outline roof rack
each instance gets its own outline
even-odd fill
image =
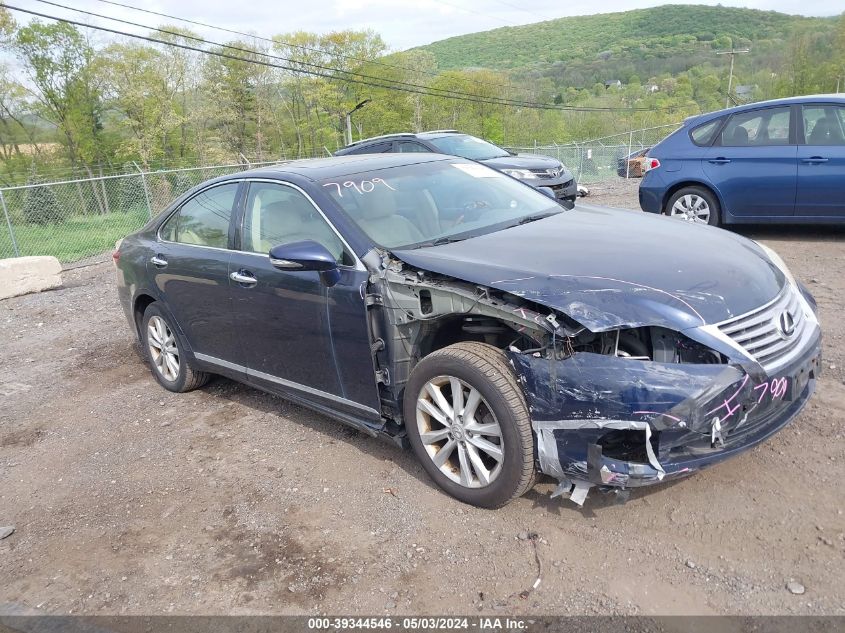
[[[424,134],[445,133],[460,133],[460,131],[459,130],[451,129],[442,129],[438,130],[433,130],[422,132],[420,133]]]
[[[345,147],[351,147],[357,145],[361,143],[368,142],[375,140],[390,138],[402,137],[415,136],[414,133],[393,133],[389,134],[381,135],[358,140],[350,144]]]

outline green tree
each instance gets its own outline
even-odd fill
[[[95,51],[78,30],[66,23],[44,24],[35,20],[17,31],[13,44],[14,50],[27,72],[39,115],[55,124],[61,133],[61,139],[72,165],[82,167],[89,177],[93,177],[92,165],[101,165],[108,153],[107,142],[103,127],[102,104],[97,77],[93,68]],[[101,194],[95,194],[101,213],[108,212],[107,202]]]
[[[67,218],[69,206],[60,203],[52,187],[45,185],[37,175],[34,163],[27,184],[32,186],[27,191],[22,208],[23,219],[28,223],[41,226],[61,223]]]
[[[144,168],[149,168],[151,163],[164,157],[168,144],[168,138],[180,128],[182,119],[175,107],[179,103],[175,88],[178,83],[168,76],[169,67],[165,55],[152,47],[134,44],[112,44],[105,50],[101,60],[101,71],[106,79],[107,95],[112,106],[122,114],[119,123],[129,134],[120,144],[118,152],[128,158],[138,158]]]
[[[262,60],[260,53],[241,52],[223,48],[217,51],[229,56],[233,56],[238,58],[215,56],[207,57],[203,69],[203,91],[208,97],[206,115],[210,115],[211,125],[209,130],[232,160],[254,152],[256,147],[256,137],[259,127],[261,106],[256,96],[261,74],[266,71],[266,66],[254,63]],[[232,47],[247,50],[251,48],[247,42],[236,41],[227,44]]]

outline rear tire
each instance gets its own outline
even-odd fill
[[[443,348],[423,358],[415,367],[406,386],[404,398],[404,420],[411,446],[426,471],[441,488],[463,502],[483,508],[497,508],[524,494],[535,483],[534,438],[525,398],[504,353],[492,346],[475,342],[462,342]]]
[[[154,377],[162,386],[170,391],[180,393],[196,389],[207,383],[212,375],[193,369],[184,353],[171,317],[162,310],[157,303],[153,302],[146,309],[142,320],[141,335],[143,349]]]
[[[717,198],[711,190],[698,186],[688,186],[680,189],[671,196],[664,209],[664,214],[670,217],[696,223],[708,224],[712,226],[720,226],[720,206]]]

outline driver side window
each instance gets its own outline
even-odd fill
[[[307,197],[294,188],[280,184],[255,182],[250,185],[245,207],[242,231],[242,247],[244,251],[265,254],[274,246],[306,240],[312,240],[321,244],[334,256],[339,265],[352,265],[352,257],[346,253],[339,237]]]

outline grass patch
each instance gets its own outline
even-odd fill
[[[63,263],[72,262],[111,250],[117,240],[138,229],[149,220],[146,210],[123,213],[117,212],[104,215],[74,216],[61,223],[42,226],[22,224],[12,224],[20,255],[51,255],[57,257]],[[4,221],[0,226],[0,257],[14,257],[14,249]]]

